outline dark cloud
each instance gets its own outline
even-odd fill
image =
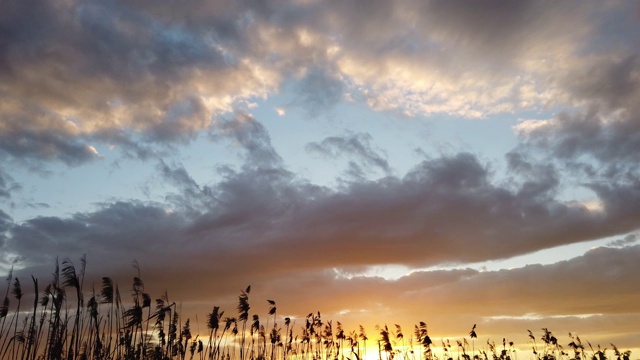
[[[320,154],[327,157],[334,158],[338,158],[345,157],[350,159],[349,166],[347,173],[351,178],[361,180],[365,179],[367,174],[378,170],[387,175],[391,173],[391,168],[386,159],[379,151],[374,149],[371,143],[373,139],[369,133],[359,133],[342,136],[334,136],[325,138],[319,143],[315,142],[309,143],[305,147],[307,151]]]
[[[31,158],[48,161],[55,160],[71,166],[78,165],[91,160],[96,160],[101,158],[93,147],[80,139],[72,137],[67,134],[50,132],[45,133],[37,132],[32,132],[25,129],[16,129],[16,131],[3,133],[0,137],[0,146],[5,153],[20,159],[27,159]]]
[[[179,235],[183,226],[176,216],[164,208],[132,202],[121,202],[106,205],[95,213],[77,214],[70,218],[40,217],[29,220],[12,228],[10,237],[6,242],[6,249],[23,257],[21,263],[36,274],[45,275],[57,257],[80,258],[84,253],[95,262],[93,266],[98,272],[114,272],[114,276],[126,273],[132,260],[136,259],[147,261],[156,256],[158,261],[167,261],[180,248]]]
[[[473,154],[463,154],[424,161],[402,178],[389,176],[377,181],[355,182],[338,191],[318,187],[298,179],[291,173],[277,166],[245,166],[239,171],[226,168],[221,182],[211,186],[198,185],[181,166],[161,163],[158,168],[165,180],[174,185],[178,192],[169,197],[179,207],[129,202],[107,204],[99,211],[76,215],[68,219],[53,217],[32,219],[12,230],[12,236],[8,243],[15,252],[33,258],[33,248],[48,254],[62,253],[77,254],[87,249],[103,250],[109,253],[143,254],[143,259],[164,258],[163,251],[188,253],[194,266],[228,266],[227,258],[233,258],[236,276],[251,274],[283,274],[291,271],[391,264],[418,266],[472,262],[507,258],[557,246],[630,232],[637,228],[637,196],[630,196],[629,188],[600,187],[594,189],[604,204],[604,211],[590,211],[586,207],[563,203],[529,189],[532,182],[524,182],[521,189],[510,190],[494,185],[486,167]],[[262,132],[249,118],[224,129],[236,131],[247,152],[272,151],[262,137],[254,137],[252,131]],[[274,262],[283,263],[274,268]]]
[[[177,207],[180,211],[184,211],[187,216],[198,216],[199,212],[212,206],[215,206],[216,202],[215,195],[208,186],[202,186],[196,183],[194,179],[189,175],[184,167],[180,164],[168,164],[161,160],[157,166],[163,181],[173,186],[177,189],[177,193],[171,193],[166,195],[166,200],[173,206]]]
[[[7,234],[8,232],[12,227],[14,223],[13,224],[13,219],[6,213],[0,209],[0,248],[4,248],[4,242],[7,238]]]
[[[553,199],[557,194],[560,183],[560,176],[553,164],[547,163],[538,163],[531,159],[528,159],[527,155],[516,151],[506,154],[507,165],[512,174],[516,174],[521,180],[515,180],[521,184],[517,195],[525,199],[542,198]]]
[[[607,246],[616,247],[622,247],[635,244],[638,240],[638,235],[636,234],[628,234],[623,238],[612,241],[607,244]]]
[[[602,202],[604,209],[609,216],[616,219],[616,222],[620,224],[628,224],[630,230],[636,230],[637,227],[634,228],[635,221],[634,217],[640,210],[640,205],[638,201],[640,200],[640,179],[636,179],[626,184],[618,184],[605,182],[601,183],[594,183],[587,186],[594,191]]]
[[[111,129],[98,132],[91,137],[99,142],[104,143],[111,147],[119,149],[122,157],[126,159],[133,159],[145,161],[154,160],[168,156],[174,150],[170,144],[155,144],[147,142],[131,132],[118,129]]]
[[[557,27],[559,18],[558,13],[569,10],[560,5],[545,6],[534,1],[525,1],[513,2],[497,0],[475,2],[470,6],[462,1],[448,1],[436,0],[427,2],[420,13],[425,16],[420,22],[423,27],[423,31],[433,30],[432,40],[456,45],[460,50],[480,55],[486,66],[493,58],[503,65],[509,63],[528,51],[524,47],[535,42],[535,37],[546,31],[539,28],[543,25]]]
[[[460,286],[457,290],[461,292],[466,291],[471,293],[482,292],[482,288],[491,284],[501,284],[490,293],[484,312],[497,314],[507,311],[517,314],[524,314],[531,312],[546,316],[557,314],[571,315],[609,313],[636,313],[630,305],[634,296],[628,299],[612,299],[608,294],[615,293],[626,293],[629,289],[638,284],[638,281],[629,277],[637,266],[632,259],[640,251],[640,247],[636,246],[625,250],[606,248],[598,248],[574,259],[545,266],[535,265],[513,270],[504,270],[494,273],[481,273],[464,281],[465,286]],[[568,300],[573,293],[588,293],[592,288],[588,281],[577,281],[584,277],[599,284],[599,291],[584,299],[576,298],[570,301],[555,303],[547,294],[554,294]],[[519,305],[510,303],[503,309],[498,299],[508,291],[516,291],[523,300]],[[601,269],[596,273],[591,269]],[[523,301],[528,298],[530,302]],[[533,288],[530,284],[536,284]]]
[[[219,236],[235,243],[242,252],[244,260],[254,268],[269,267],[270,257],[264,255],[278,248],[278,258],[287,259],[291,268],[319,268],[392,263],[422,265],[456,262],[470,262],[505,258],[563,244],[595,239],[632,230],[638,225],[626,217],[634,210],[605,207],[605,212],[591,211],[585,207],[564,204],[530,189],[539,186],[529,181],[514,191],[493,185],[487,169],[471,154],[460,155],[425,161],[402,178],[387,177],[375,182],[357,182],[338,192],[322,189],[300,181],[284,170],[259,168],[246,169],[241,172],[228,172],[224,181],[211,188],[215,199],[210,209],[195,220],[189,231],[192,236],[213,239]],[[308,251],[316,255],[311,258],[304,257]],[[252,244],[244,249],[241,244]],[[361,253],[356,259],[353,253]]]
[[[640,69],[640,53],[633,53],[622,57],[614,56],[610,58],[600,59],[569,73],[563,81],[569,92],[577,99],[595,105],[600,105],[610,112],[622,109],[636,108],[640,97],[640,78],[637,74]]]
[[[315,116],[328,111],[343,98],[343,94],[345,85],[336,73],[328,73],[328,69],[326,70],[318,67],[306,69],[306,73],[300,81],[296,90],[297,96],[293,103],[302,107],[306,113],[311,116]]]
[[[555,120],[556,124],[548,136],[555,155],[561,158],[578,158],[582,156],[590,156],[603,163],[638,161],[637,153],[640,148],[640,127],[637,115],[640,101],[640,78],[637,74],[640,70],[639,54],[635,54],[619,59],[601,60],[587,68],[583,68],[568,76],[566,82],[570,92],[577,100],[586,102],[589,106],[587,111],[575,113],[562,113]],[[539,136],[533,133],[534,139]]]
[[[638,118],[640,98],[640,67],[639,54],[635,46],[619,46],[622,40],[631,43],[638,40],[631,40],[628,35],[640,32],[640,28],[633,17],[634,11],[617,6],[612,6],[609,13],[598,20],[600,32],[595,33],[593,43],[581,50],[591,55],[579,61],[575,61],[573,66],[557,77],[557,84],[561,91],[559,103],[564,102],[575,106],[561,110],[550,120],[540,122],[530,128],[520,132],[523,145],[528,147],[527,151],[534,149],[541,150],[567,166],[573,171],[579,171],[580,175],[593,179],[606,179],[612,181],[622,181],[626,177],[637,176],[636,166],[640,145],[640,128]],[[618,20],[614,21],[613,13]]]
[[[148,157],[147,143],[189,143],[198,133],[208,131],[219,116],[240,110],[242,101],[267,96],[287,83],[298,95],[297,102],[312,115],[327,110],[344,96],[361,99],[376,110],[390,110],[409,115],[444,113],[473,117],[528,108],[539,108],[554,98],[594,98],[612,108],[633,101],[637,55],[627,48],[625,56],[618,55],[622,46],[615,47],[613,60],[600,59],[601,48],[589,43],[589,34],[598,33],[598,45],[620,36],[636,26],[627,18],[615,26],[606,26],[616,14],[629,14],[622,5],[600,6],[590,3],[578,6],[532,2],[483,1],[472,4],[444,1],[416,2],[411,0],[394,2],[376,1],[363,8],[357,1],[346,1],[334,6],[286,1],[194,3],[176,5],[166,1],[125,3],[75,2],[43,5],[29,0],[8,5],[0,18],[2,32],[0,112],[13,126],[0,129],[0,150],[17,158],[33,158],[77,164],[97,158],[89,149],[92,141],[123,141],[121,148],[128,155]],[[578,55],[583,53],[595,54],[587,64]],[[597,22],[591,22],[593,14],[600,15]]]
[[[441,271],[419,271],[395,280],[362,277],[336,278],[327,273],[322,278],[323,286],[304,286],[312,292],[300,294],[290,302],[304,304],[306,299],[319,298],[318,303],[327,305],[324,310],[339,311],[345,303],[357,308],[362,292],[372,289],[385,295],[385,305],[402,314],[429,317],[441,315],[446,317],[460,315],[483,318],[497,316],[520,316],[525,315],[547,317],[559,315],[608,314],[638,314],[634,304],[638,297],[633,290],[639,283],[633,273],[639,269],[635,258],[640,250],[638,246],[624,249],[597,248],[573,259],[550,265],[532,265],[516,269],[484,272],[469,269]],[[283,292],[292,292],[295,282],[288,284],[275,281]],[[592,293],[590,297],[576,298],[573,293]],[[312,277],[299,276],[299,281],[314,282]],[[332,294],[340,294],[350,300],[340,299],[332,300]],[[592,268],[604,269],[600,272],[592,272]],[[601,290],[596,293],[590,292],[595,287]],[[611,293],[618,293],[620,297],[611,297]],[[589,281],[577,281],[588,276]],[[375,302],[375,297],[367,299]]]
[[[94,159],[96,155],[87,150],[91,140],[100,142],[107,133],[134,133],[147,142],[190,141],[192,134],[209,128],[212,116],[233,103],[233,97],[249,97],[253,92],[241,95],[247,85],[259,91],[263,86],[249,85],[256,80],[253,69],[238,62],[233,51],[225,51],[216,39],[202,29],[199,33],[185,26],[166,24],[145,11],[133,11],[122,4],[90,2],[41,5],[31,1],[9,4],[0,17],[3,38],[0,74],[0,93],[4,94],[0,109],[6,124],[0,130],[0,149],[16,158],[59,160],[72,165]]]
[[[5,159],[8,155],[16,159],[41,159],[47,161],[59,161],[71,166],[78,165],[91,160],[99,160],[100,156],[91,145],[90,138],[79,133],[77,125],[74,121],[42,108],[30,101],[16,100],[9,97],[0,102],[0,112],[4,106],[7,110],[3,112],[3,123],[0,127],[0,154]]]
[[[275,151],[272,146],[270,136],[262,124],[249,114],[241,113],[236,113],[232,119],[221,119],[214,124],[211,134],[214,139],[219,139],[221,136],[231,138],[243,150],[245,150],[247,164],[262,167],[280,167],[282,164],[282,159]]]
[[[199,186],[187,172],[183,167],[178,165],[170,166],[163,161],[158,164],[158,168],[163,179],[175,186],[180,190],[180,192],[191,198],[198,195],[201,191]]]
[[[14,181],[13,177],[8,173],[0,166],[0,201],[5,200],[11,199],[14,191],[21,190],[22,186]]]
[[[575,113],[563,112],[546,124],[521,133],[523,151],[538,150],[551,155],[554,159],[574,170],[579,170],[581,175],[587,175],[589,179],[607,179],[613,181],[622,181],[629,177],[637,177],[637,170],[635,165],[640,159],[637,154],[640,149],[640,131],[634,113],[627,109],[612,113],[603,112],[597,108],[593,108],[588,111]]]
[[[91,159],[91,154],[81,151],[93,135],[113,131],[134,132],[147,142],[188,142],[196,133],[207,130],[216,116],[235,110],[239,100],[263,96],[290,79],[300,95],[298,100],[311,114],[324,111],[342,98],[347,89],[364,96],[375,108],[386,109],[393,107],[408,113],[425,112],[430,106],[454,113],[462,110],[440,104],[410,104],[401,98],[405,95],[410,102],[448,98],[435,84],[457,80],[463,65],[453,59],[478,59],[478,53],[485,58],[480,78],[488,63],[502,64],[526,57],[544,41],[559,38],[562,46],[566,34],[582,33],[566,30],[575,24],[566,18],[582,19],[589,6],[579,9],[562,5],[545,6],[532,2],[500,2],[478,3],[471,7],[454,2],[376,2],[365,9],[356,2],[346,1],[335,8],[294,2],[255,2],[203,4],[189,3],[178,7],[166,1],[129,3],[71,2],[42,5],[31,0],[8,5],[0,19],[2,26],[1,91],[5,100],[0,105],[2,116],[23,123],[21,136],[33,143],[33,152],[19,151],[19,146],[6,140],[1,149],[15,156],[61,159],[69,164]],[[423,73],[430,73],[436,66],[446,77],[430,80],[425,89],[413,88],[407,93],[402,75],[396,69],[415,69],[418,82],[424,82]],[[27,109],[36,109],[50,117],[74,121],[76,128],[72,131],[60,132],[66,125],[57,120],[50,123],[35,122]],[[15,103],[28,101],[24,108],[16,110]],[[484,110],[464,110],[471,116]],[[464,91],[475,92],[475,85],[470,84]],[[506,95],[495,95],[504,101]],[[371,63],[374,56],[379,65]]]

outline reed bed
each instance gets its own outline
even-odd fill
[[[551,360],[571,359],[580,360],[630,360],[631,352],[619,350],[613,343],[610,349],[585,345],[579,337],[570,334],[570,343],[563,347],[550,330],[544,328],[539,339],[529,330],[528,351],[516,350],[514,343],[504,339],[498,344],[490,340],[478,345],[475,323],[468,335],[457,339],[442,339],[434,343],[425,322],[420,322],[414,326],[412,333],[405,335],[400,325],[376,327],[370,338],[364,327],[360,325],[357,330],[347,331],[339,321],[324,320],[318,311],[301,318],[305,325],[296,327],[289,317],[278,317],[276,300],[267,300],[269,310],[262,321],[259,314],[250,314],[250,286],[240,292],[235,316],[228,316],[216,305],[207,316],[207,335],[192,334],[190,320],[181,318],[176,303],[170,300],[167,293],[152,301],[152,297],[145,291],[138,264],[134,263],[136,274],[130,288],[130,296],[124,301],[119,287],[108,277],[103,277],[100,291],[92,289],[86,293],[83,289],[87,258],[82,257],[78,269],[70,260],[56,261],[52,280],[43,287],[35,277],[30,277],[35,297],[29,309],[23,303],[23,283],[10,272],[0,310],[0,359],[31,360],[170,360],[392,360],[507,360],[528,359]]]

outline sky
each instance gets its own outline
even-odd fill
[[[640,6],[632,1],[481,1],[437,0],[361,1],[275,0],[253,1],[86,0],[10,1],[0,3],[0,271],[23,277],[49,278],[57,260],[87,258],[87,283],[108,275],[127,288],[138,264],[147,289],[157,298],[166,290],[190,314],[206,315],[214,304],[233,314],[238,293],[251,284],[253,309],[265,311],[268,298],[277,301],[279,313],[298,318],[316,310],[354,330],[359,325],[403,324],[406,328],[425,320],[433,338],[465,336],[476,322],[479,340],[508,338],[525,347],[529,328],[537,335],[546,327],[568,344],[570,331],[596,344],[640,349],[637,326],[640,321],[640,67]]]

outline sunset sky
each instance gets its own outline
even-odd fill
[[[266,314],[267,298],[277,301],[279,314],[298,318],[317,311],[351,329],[378,324],[400,324],[407,328],[425,320],[433,338],[466,336],[475,322],[480,343],[506,337],[525,347],[529,328],[538,336],[546,326],[566,345],[569,331],[603,347],[640,348],[640,4],[630,1],[354,1],[284,0],[280,1],[60,0],[54,1],[12,0],[0,2],[0,272],[28,280],[30,275],[48,280],[57,259],[88,257],[86,291],[103,276],[113,277],[126,290],[135,272],[132,263],[137,260],[148,291],[157,298],[165,291],[204,327],[204,318],[214,304],[233,315],[239,291],[251,285],[252,312]]]

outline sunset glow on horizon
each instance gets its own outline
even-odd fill
[[[503,340],[529,359],[548,328],[567,352],[581,338],[589,357],[596,356],[597,345],[608,348],[607,359],[615,359],[611,344],[640,356],[640,39],[640,6],[635,2],[563,1],[559,2],[483,0],[265,1],[208,0],[60,1],[10,0],[0,3],[0,274],[12,275],[0,287],[10,305],[0,307],[0,360],[14,358],[31,343],[20,327],[36,314],[55,314],[54,308],[33,311],[36,278],[39,296],[62,296],[51,283],[56,267],[79,269],[86,258],[82,287],[83,307],[107,314],[113,301],[97,304],[106,277],[117,284],[125,308],[143,303],[148,325],[157,298],[180,309],[182,320],[189,318],[193,337],[210,337],[206,319],[215,306],[228,317],[238,317],[239,297],[251,285],[249,323],[255,314],[268,333],[274,321],[269,300],[277,303],[276,321],[282,325],[286,316],[294,323],[293,334],[301,336],[309,314],[321,313],[323,324],[340,322],[345,332],[367,329],[370,349],[362,360],[379,359],[378,342],[386,324],[395,349],[417,339],[414,327],[424,321],[438,358],[503,350]],[[64,286],[69,328],[93,331],[90,312],[76,324],[76,281],[67,279]],[[140,341],[160,342],[157,329],[133,331]],[[46,342],[52,359],[73,350],[77,358],[82,344],[66,344],[67,350],[53,354],[53,341]],[[442,355],[442,341],[451,340],[453,354]],[[395,360],[422,360],[397,351]]]

